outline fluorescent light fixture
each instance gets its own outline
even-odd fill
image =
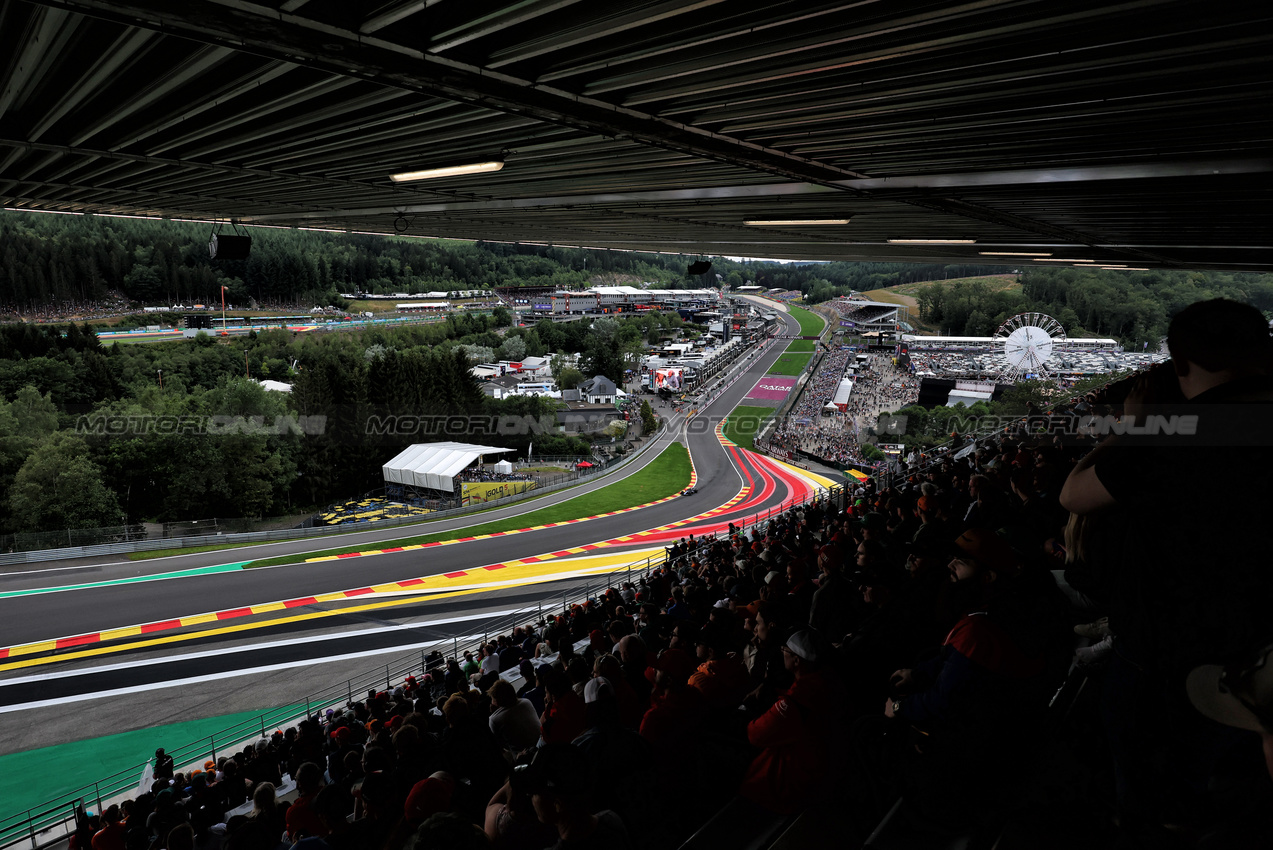
[[[504,162],[497,160],[442,167],[417,171],[392,174],[389,178],[394,182],[408,182],[470,174],[498,172],[504,167]]]
[[[1091,264],[1095,263],[1095,260],[1085,259],[1057,258],[1051,259],[1035,259],[1034,262],[1053,262],[1068,263]]]
[[[5,207],[5,211],[40,213],[55,214],[72,215],[85,215],[81,212],[67,211],[56,210],[38,209],[11,208]]]
[[[255,224],[242,224],[243,227],[252,227],[266,229],[278,229],[291,230],[294,228],[283,226],[279,226]]]
[[[162,220],[162,218],[157,216],[134,215],[101,213],[94,213],[95,216],[100,217],[105,217],[129,219],[158,220]]]
[[[1146,271],[1151,269],[1144,267],[1137,267],[1115,266],[1098,266],[1098,268],[1109,270],[1132,271]]]
[[[898,239],[888,239],[887,242],[894,244],[975,244],[976,239],[953,239],[931,238],[902,238]]]
[[[296,230],[307,231],[337,233],[346,234],[347,231],[340,229],[317,228],[309,227],[297,227]]]
[[[777,220],[744,220],[744,225],[753,226],[813,226],[836,225],[846,225],[850,223],[850,219],[799,219]]]
[[[985,256],[998,256],[1021,257],[1052,257],[1052,252],[1004,252],[982,251],[978,254]]]

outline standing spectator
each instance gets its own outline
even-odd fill
[[[1188,434],[1110,436],[1076,466],[1061,491],[1061,505],[1080,515],[1117,510],[1125,511],[1126,543],[1105,586],[1110,594],[1109,627],[1113,634],[1113,651],[1102,694],[1103,718],[1113,753],[1120,820],[1126,837],[1153,835],[1169,813],[1165,789],[1169,780],[1198,781],[1228,751],[1242,748],[1241,740],[1202,730],[1184,696],[1187,671],[1202,663],[1228,663],[1265,634],[1273,592],[1273,572],[1268,569],[1266,522],[1273,511],[1273,453],[1268,444],[1266,406],[1273,398],[1270,363],[1273,358],[1267,320],[1254,307],[1220,299],[1192,304],[1173,318],[1166,337],[1171,359],[1143,376],[1125,403],[1125,412],[1143,422],[1149,412],[1196,417]],[[1171,473],[1183,461],[1207,473],[1185,483]],[[1201,754],[1194,764],[1183,756]]]
[[[154,776],[156,780],[169,780],[173,779],[174,773],[174,761],[172,757],[166,754],[164,748],[158,748],[155,752]]]

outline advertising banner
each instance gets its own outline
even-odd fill
[[[502,482],[466,482],[462,484],[461,502],[463,506],[473,505],[493,501],[533,489],[536,485],[536,481],[506,481]]]

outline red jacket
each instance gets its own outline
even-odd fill
[[[846,708],[846,701],[840,681],[820,671],[802,675],[766,713],[748,724],[748,737],[751,744],[763,750],[753,761],[744,778],[740,792],[743,797],[774,812],[787,814],[799,811],[819,795],[831,763],[839,751],[839,718]]]
[[[545,710],[541,718],[541,733],[545,743],[570,743],[586,729],[585,705],[583,699],[571,689],[559,698],[554,698],[552,705]]]
[[[656,691],[651,695],[651,705],[643,717],[639,731],[640,735],[656,747],[674,747],[691,734],[693,728],[702,718],[705,708],[701,692],[689,686],[663,693]]]

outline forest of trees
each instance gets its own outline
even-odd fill
[[[529,396],[498,400],[483,395],[470,371],[474,354],[578,354],[578,370],[554,355],[553,366],[567,383],[600,373],[619,381],[640,353],[642,342],[683,326],[679,316],[656,314],[559,324],[544,320],[532,327],[503,328],[495,316],[459,314],[443,322],[355,332],[298,335],[282,330],[226,339],[209,336],[164,344],[101,346],[89,325],[0,324],[0,506],[7,509],[7,532],[118,525],[125,516],[129,521],[194,519],[212,516],[268,516],[303,511],[381,487],[381,464],[408,445],[429,440],[474,441],[524,450],[533,440],[537,455],[587,454],[588,443],[545,430],[505,431],[500,423],[552,423],[559,402]],[[293,383],[291,395],[264,391],[255,378],[270,378]],[[371,426],[409,416],[406,430]],[[416,425],[417,417],[440,426]]]
[[[985,281],[960,281],[948,286],[930,285],[916,293],[921,319],[938,326],[942,335],[967,336],[988,336],[1010,317],[1020,312],[1038,311],[1056,318],[1070,336],[1116,338],[1128,349],[1155,348],[1165,336],[1170,319],[1184,307],[1196,301],[1222,297],[1249,303],[1267,313],[1273,310],[1273,275],[1186,271],[1119,272],[1077,268],[1029,269],[1020,276],[1021,290],[994,290]]]
[[[811,303],[850,292],[918,281],[945,279],[1000,270],[992,266],[941,266],[894,263],[778,263],[714,258],[709,274],[688,278],[687,267],[696,257],[583,249],[254,228],[251,256],[245,261],[211,261],[208,256],[209,224],[86,216],[46,215],[0,211],[0,305],[21,308],[52,302],[101,300],[116,292],[142,305],[218,303],[222,284],[232,304],[247,305],[249,300],[316,305],[333,304],[337,292],[406,293],[513,285],[583,288],[595,283],[621,280],[645,282],[664,288],[754,284],[800,290]]]

